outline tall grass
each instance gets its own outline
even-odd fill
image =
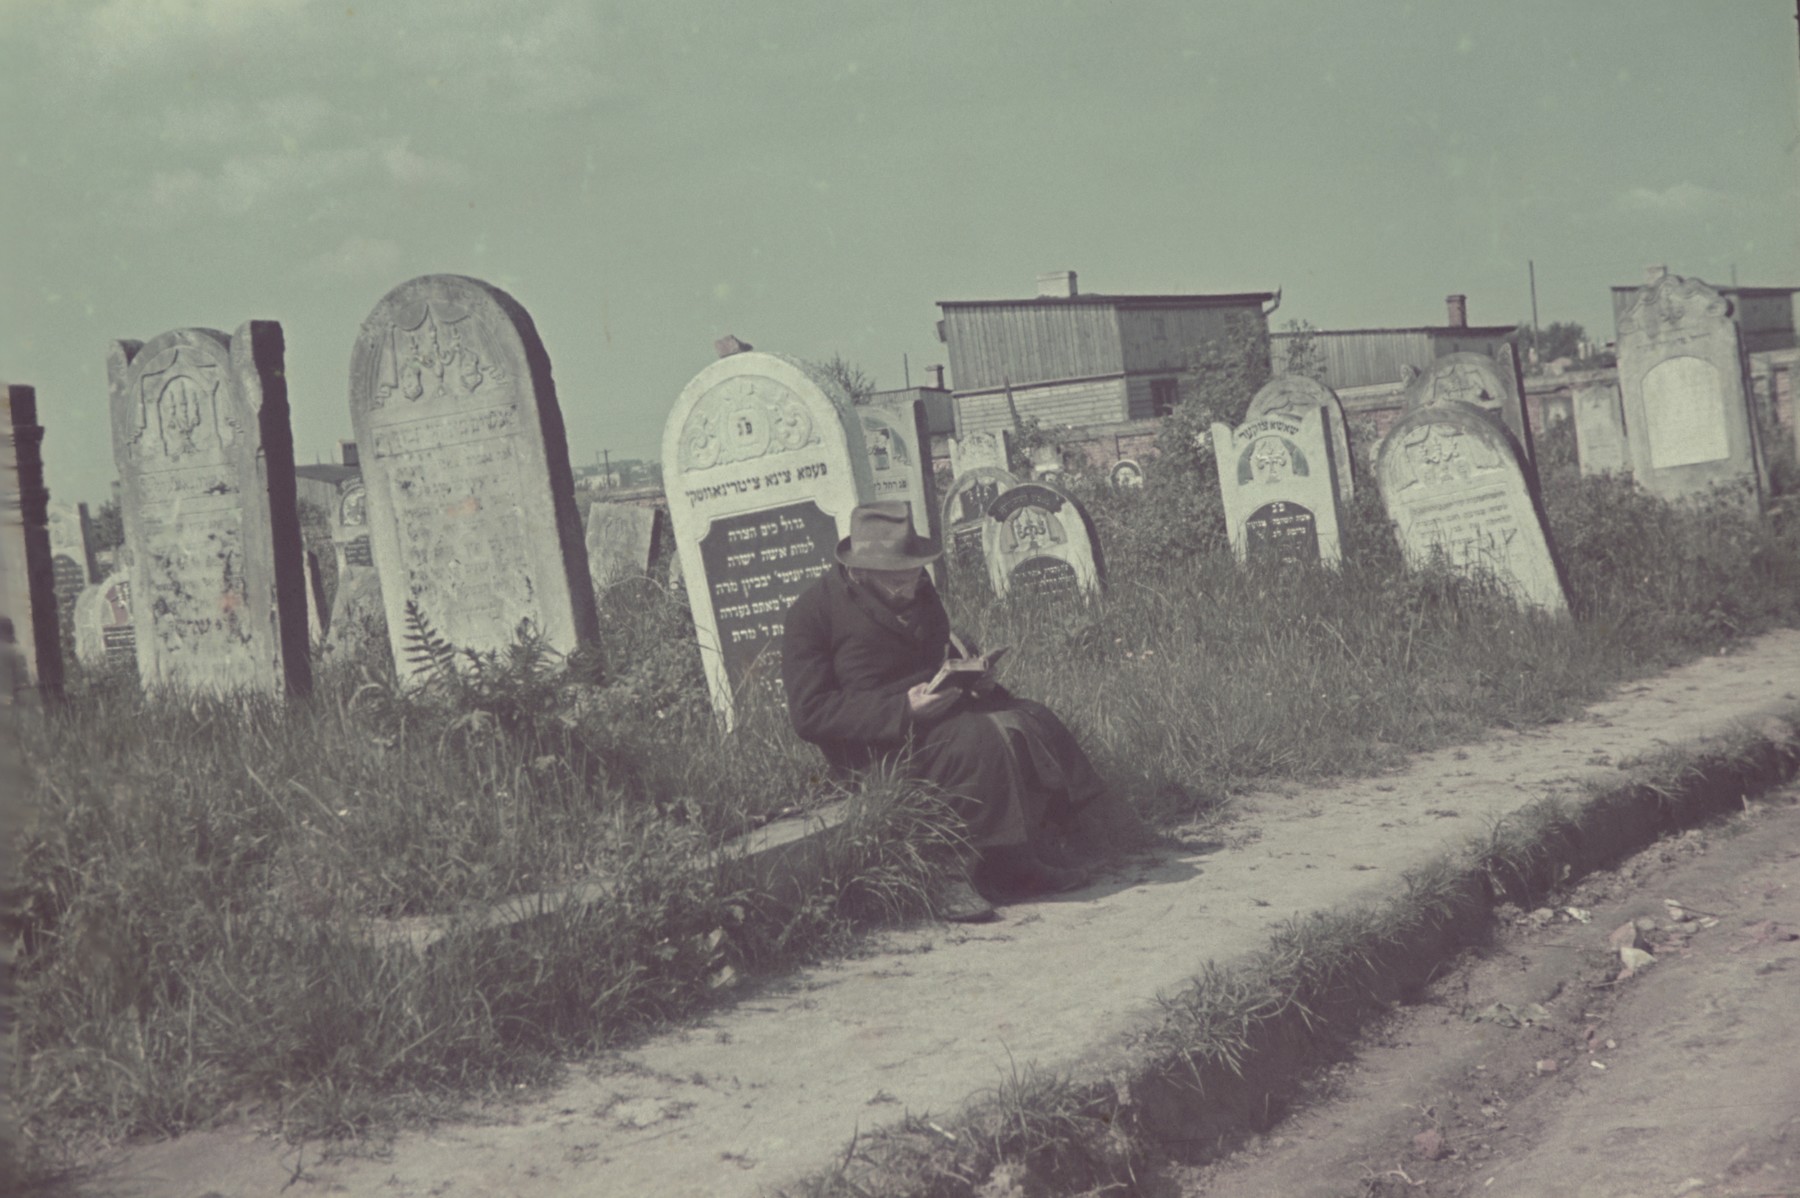
[[[457,679],[403,689],[385,662],[338,663],[308,699],[176,703],[144,699],[124,680],[76,679],[66,711],[27,730],[24,761],[36,820],[25,842],[20,970],[21,1106],[39,1147],[84,1135],[173,1134],[251,1102],[298,1134],[353,1130],[404,1105],[544,1076],[560,1054],[584,1051],[692,1010],[743,976],[829,951],[861,922],[914,914],[956,836],[943,804],[898,778],[873,778],[854,792],[854,816],[829,842],[818,877],[798,890],[716,850],[776,812],[834,795],[816,752],[796,741],[767,689],[747,690],[730,738],[712,720],[683,598],[640,580],[602,596],[604,661],[563,662],[528,642]],[[1031,607],[966,588],[949,595],[954,620],[988,645],[1013,644],[1004,681],[1064,713],[1119,791],[1165,824],[1204,816],[1242,787],[1370,772],[1418,749],[1563,717],[1616,681],[1800,616],[1800,536],[1790,520],[1750,522],[1724,504],[1669,508],[1615,481],[1546,468],[1545,497],[1570,580],[1574,620],[1525,615],[1478,581],[1404,570],[1369,486],[1348,514],[1342,569],[1241,570],[1230,560],[1192,457],[1136,496],[1088,491],[1110,557],[1112,587],[1093,602]],[[375,947],[370,921],[426,913],[455,916],[494,899],[606,878],[606,899],[523,924],[510,938],[455,931],[427,956]]]

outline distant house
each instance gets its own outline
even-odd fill
[[[338,443],[338,461],[334,463],[298,464],[295,468],[297,498],[301,503],[314,505],[329,517],[335,518],[340,495],[347,483],[361,478],[356,442],[341,439]]]
[[[1361,388],[1375,388],[1384,391],[1404,380],[1407,366],[1422,371],[1438,357],[1457,352],[1477,352],[1493,356],[1516,332],[1516,325],[1469,326],[1465,295],[1446,296],[1447,324],[1439,326],[1286,332],[1271,334],[1271,365],[1277,375],[1289,369],[1289,355],[1300,338],[1310,338],[1314,356],[1324,365],[1324,382],[1343,397],[1347,391],[1353,399]]]
[[[1012,427],[1017,419],[1036,418],[1044,427],[1103,430],[1152,422],[1178,403],[1180,378],[1193,351],[1235,335],[1234,326],[1265,334],[1275,292],[1168,295],[1112,295],[1079,293],[1075,271],[1039,275],[1036,295],[1030,298],[940,302],[939,336],[948,349],[957,435]]]

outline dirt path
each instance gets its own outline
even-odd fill
[[[1594,876],[1535,918],[1523,911],[1495,943],[1434,985],[1423,1002],[1398,1014],[1320,1086],[1321,1101],[1277,1127],[1253,1148],[1187,1179],[1183,1198],[1367,1198],[1484,1195],[1494,1198],[1620,1198],[1800,1195],[1800,787],[1758,803],[1756,812],[1658,844],[1611,873]],[[1636,922],[1656,963],[1625,979],[1608,936]],[[1570,907],[1591,917],[1585,924],[1567,914]]]
[[[1201,844],[1145,861],[1057,901],[1009,909],[1002,923],[965,929],[929,925],[872,937],[865,956],[804,972],[743,998],[700,1023],[575,1068],[563,1084],[431,1129],[405,1133],[383,1157],[321,1158],[316,1144],[300,1153],[254,1126],[238,1126],[125,1149],[82,1182],[83,1195],[123,1198],[354,1195],[516,1194],[530,1198],[601,1194],[623,1197],[750,1196],[827,1165],[858,1132],[912,1113],[946,1114],[1028,1062],[1055,1071],[1094,1068],[1157,1013],[1156,995],[1180,989],[1208,959],[1226,962],[1254,952],[1296,914],[1377,899],[1402,887],[1405,872],[1458,849],[1519,807],[1551,794],[1577,795],[1586,781],[1619,785],[1627,761],[1772,715],[1800,713],[1800,631],[1787,630],[1633,686],[1574,721],[1421,756],[1393,775],[1246,799],[1227,844]]]

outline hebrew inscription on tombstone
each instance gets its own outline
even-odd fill
[[[1494,581],[1521,605],[1560,615],[1568,606],[1542,514],[1535,501],[1510,434],[1487,417],[1460,403],[1428,405],[1405,414],[1382,441],[1375,471],[1380,492],[1405,556],[1412,565],[1443,564],[1458,572]]]
[[[666,517],[656,508],[631,504],[597,502],[589,508],[586,524],[586,542],[591,575],[596,590],[601,592],[627,579],[648,577],[650,567],[658,555]]]
[[[1631,466],[1636,483],[1665,498],[1679,500],[1702,495],[1718,485],[1732,489],[1751,509],[1760,510],[1766,477],[1749,402],[1750,391],[1738,327],[1724,298],[1700,281],[1656,271],[1647,285],[1639,289],[1617,323],[1618,376]]]
[[[132,560],[131,588],[140,678],[145,687],[185,693],[228,693],[243,690],[301,693],[310,688],[303,547],[297,509],[281,327],[273,321],[249,321],[231,335],[195,327],[167,332],[147,342],[115,341],[108,355],[114,457],[121,484],[121,515]]]
[[[503,651],[527,620],[546,645],[565,654],[598,637],[597,616],[562,418],[546,353],[528,313],[510,295],[480,280],[452,274],[414,278],[384,295],[361,327],[351,361],[351,410],[364,485],[370,555],[379,577],[390,643],[397,662],[406,662],[409,603],[447,642],[476,652]]]
[[[1020,479],[1001,467],[983,465],[972,468],[957,476],[944,497],[941,525],[945,530],[946,558],[959,570],[987,572],[983,540],[987,511],[996,498],[1020,484]]]
[[[1100,588],[1102,576],[1096,538],[1088,514],[1074,498],[1056,486],[1042,482],[1024,482],[1004,492],[990,503],[983,528],[983,547],[992,587],[998,596],[1017,595],[1038,598],[1064,598],[1088,594]]]
[[[99,583],[83,589],[74,606],[74,644],[77,658],[84,667],[92,668],[121,666],[136,670],[136,639],[131,604],[131,584],[127,572],[119,571],[108,576]]]
[[[1583,475],[1626,472],[1631,468],[1620,396],[1617,384],[1610,379],[1576,385],[1573,389],[1571,406],[1579,468]]]
[[[86,504],[50,503],[47,508],[47,527],[52,557],[56,593],[60,604],[70,605],[83,588],[98,579],[98,570],[91,544],[90,519]]]
[[[1305,375],[1281,375],[1272,379],[1256,393],[1247,409],[1245,418],[1246,424],[1261,416],[1272,415],[1296,422],[1315,408],[1324,408],[1327,434],[1339,495],[1344,503],[1354,497],[1354,472],[1346,421],[1339,397],[1331,388]]]
[[[346,480],[340,488],[331,518],[331,531],[337,566],[336,582],[326,623],[325,653],[359,655],[379,644],[386,653],[389,641],[379,575],[375,568],[368,527],[367,489],[362,477]]]
[[[17,651],[22,655],[28,675],[46,698],[60,694],[64,679],[53,566],[48,530],[48,492],[45,487],[41,455],[43,428],[37,423],[35,389],[22,385],[0,385],[0,467],[0,615],[12,621]]]
[[[1431,365],[1410,380],[1403,391],[1403,406],[1408,413],[1424,408],[1460,403],[1472,406],[1499,423],[1514,439],[1527,470],[1532,469],[1526,447],[1532,442],[1526,412],[1522,402],[1522,387],[1504,377],[1502,363],[1484,354],[1469,352],[1458,352],[1436,358]]]
[[[1211,430],[1230,542],[1240,562],[1322,562],[1333,565],[1340,560],[1340,511],[1333,456],[1328,436],[1327,407],[1256,414],[1235,430],[1219,422]]]
[[[863,433],[846,397],[831,381],[795,358],[747,350],[717,360],[701,371],[684,389],[667,418],[663,440],[664,477],[672,527],[714,707],[727,728],[734,722],[737,698],[748,685],[779,686],[780,643],[786,611],[799,594],[834,565],[836,543],[848,533],[850,513],[873,486]]]

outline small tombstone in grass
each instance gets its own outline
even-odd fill
[[[386,621],[379,575],[375,568],[368,527],[367,491],[363,479],[348,479],[339,491],[330,526],[337,567],[336,584],[325,628],[325,653],[333,655],[359,656],[387,642]]]
[[[1638,486],[1675,501],[1701,495],[1718,485],[1733,489],[1750,509],[1760,511],[1766,475],[1749,402],[1750,390],[1738,326],[1725,299],[1703,283],[1653,268],[1647,285],[1639,289],[1617,323],[1618,375],[1631,469]]]
[[[1510,380],[1505,376],[1516,373],[1516,357],[1500,361],[1479,352],[1457,352],[1436,358],[1423,372],[1415,372],[1402,391],[1405,412],[1460,403],[1473,407],[1504,428],[1512,437],[1528,477],[1536,479],[1529,447],[1532,443],[1527,414],[1522,402],[1522,389],[1516,377]]]
[[[629,579],[647,577],[652,564],[657,558],[666,518],[656,507],[597,501],[590,506],[586,520],[586,542],[590,573],[597,593]]]
[[[910,504],[914,532],[922,538],[939,541],[939,520],[935,480],[929,467],[929,436],[922,402],[916,399],[897,403],[858,405],[855,410],[861,423],[868,455],[873,489],[868,502],[901,501]],[[941,559],[927,568],[939,584],[943,583],[943,565]]]
[[[121,570],[107,576],[100,582],[83,590],[74,607],[74,646],[78,661],[86,668],[127,668],[135,671],[137,663],[135,630],[131,604],[131,584],[128,572]]]
[[[1405,413],[1384,438],[1377,457],[1376,476],[1384,504],[1408,562],[1418,566],[1439,562],[1458,572],[1492,580],[1522,606],[1556,614],[1567,612],[1567,601],[1545,521],[1510,434],[1489,417],[1463,403],[1433,404]]]
[[[1573,389],[1571,410],[1579,470],[1584,475],[1623,473],[1631,469],[1620,394],[1615,381],[1607,380],[1577,384]]]
[[[780,687],[780,645],[786,611],[796,597],[833,565],[836,545],[848,533],[850,513],[872,488],[866,445],[847,395],[821,373],[794,358],[745,349],[725,355],[699,372],[683,391],[665,422],[662,452],[671,523],[715,712],[728,728],[735,722],[736,698],[748,684]]]
[[[306,692],[311,684],[302,534],[299,523],[281,327],[272,321],[249,321],[230,335],[203,327],[173,330],[146,342],[115,341],[108,356],[113,446],[119,476],[124,539],[132,557],[131,592],[140,680],[146,689],[190,694],[265,691]]]
[[[1041,598],[1075,597],[1094,593],[1102,583],[1101,559],[1092,525],[1087,513],[1070,494],[1051,484],[1033,481],[1019,484],[995,498],[988,508],[982,534],[991,585],[998,596],[1019,595]]]
[[[1246,562],[1322,562],[1335,565],[1340,559],[1340,515],[1335,461],[1328,437],[1327,408],[1322,405],[1306,410],[1271,411],[1253,417],[1235,430],[1219,422],[1211,430],[1230,541],[1238,560]]]
[[[53,561],[48,530],[48,491],[45,486],[41,450],[44,429],[37,423],[35,389],[24,385],[0,385],[0,616],[11,622],[14,640],[0,650],[23,669],[25,678],[35,684],[41,697],[50,698],[60,694],[63,684],[63,659]],[[23,680],[8,675],[0,689],[0,705],[15,700],[10,687]]]
[[[1343,503],[1354,498],[1354,472],[1346,420],[1339,397],[1331,388],[1307,376],[1290,374],[1274,377],[1256,393],[1247,409],[1245,419],[1246,425],[1261,416],[1275,416],[1295,423],[1312,410],[1322,408],[1338,494]]]
[[[1114,463],[1109,472],[1109,481],[1114,489],[1122,491],[1142,490],[1145,481],[1143,467],[1136,459],[1123,458]]]
[[[957,572],[985,575],[987,570],[983,539],[987,510],[999,496],[1020,485],[1020,480],[1008,470],[998,466],[978,465],[957,476],[945,494],[943,505],[942,525],[946,531],[946,554]]]
[[[366,495],[368,535],[383,598],[390,647],[397,662],[408,660],[408,604],[448,643],[477,652],[505,651],[526,620],[548,648],[565,654],[598,639],[597,617],[561,413],[545,348],[528,313],[513,297],[479,279],[433,274],[404,282],[383,296],[361,326],[350,362],[350,406]]]

